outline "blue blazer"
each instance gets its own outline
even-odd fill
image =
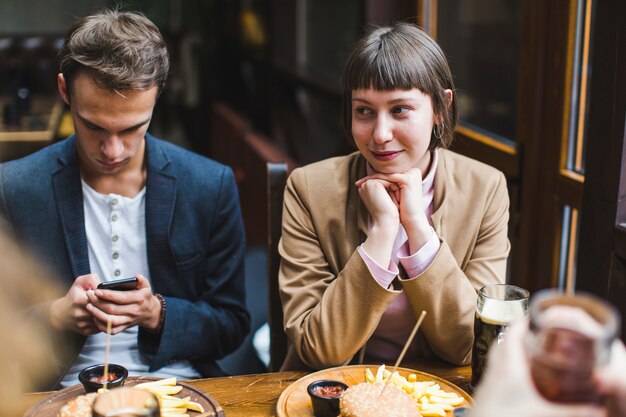
[[[167,309],[162,333],[158,334],[139,329],[138,342],[140,352],[149,359],[151,372],[170,362],[186,358],[204,377],[223,375],[215,361],[237,348],[249,331],[250,318],[245,306],[244,273],[245,240],[236,185],[230,168],[146,134],[147,174],[145,209],[147,252],[152,288],[165,297]],[[81,184],[75,140],[73,136],[24,158],[0,164],[0,209],[10,229],[35,252],[37,256],[57,274],[63,289],[68,289],[76,277],[90,273]],[[71,340],[72,348],[59,353],[59,377],[65,373],[82,347],[85,338],[73,332],[55,335],[55,342]]]

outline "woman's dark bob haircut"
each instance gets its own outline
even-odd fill
[[[376,28],[367,34],[357,43],[348,59],[343,75],[343,127],[351,138],[352,108],[351,103],[353,91],[357,89],[394,90],[408,90],[416,88],[431,97],[434,114],[441,117],[443,126],[437,127],[440,138],[431,133],[430,149],[449,147],[453,140],[453,134],[458,118],[458,112],[455,88],[447,60],[439,45],[426,33],[413,24],[401,22],[389,27]],[[452,101],[449,106],[444,92],[448,88],[453,94]]]

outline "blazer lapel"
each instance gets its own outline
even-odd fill
[[[53,174],[52,179],[56,204],[63,230],[65,243],[71,267],[73,278],[90,273],[87,239],[84,222],[84,213],[80,175],[75,146],[75,141],[72,137],[67,142],[58,161],[64,166]]]
[[[169,232],[175,204],[176,188],[176,177],[166,172],[166,168],[170,165],[170,159],[160,145],[147,135],[146,140],[146,149],[148,161],[148,168],[146,190],[146,226],[147,252],[151,278],[155,287],[158,291],[166,291],[167,280],[160,280],[158,276],[166,276],[167,271],[162,271],[162,266],[172,264],[166,261],[172,257],[169,241]]]
[[[357,189],[353,183],[367,175],[366,162],[365,158],[360,155],[351,170],[349,181],[349,193],[354,193],[354,197],[347,200],[352,201],[356,204],[357,221],[358,227],[361,232],[362,239],[356,244],[361,244],[369,233],[369,213],[362,200],[361,199]],[[354,211],[348,208],[347,213],[354,212]]]
[[[433,228],[437,231],[440,236],[444,234],[442,220],[445,210],[445,206],[444,202],[445,198],[446,168],[447,159],[446,158],[446,151],[438,148],[439,160],[434,181],[433,211],[431,218]]]

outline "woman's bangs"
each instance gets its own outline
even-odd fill
[[[402,58],[386,56],[382,53],[378,53],[372,60],[357,62],[353,65],[354,73],[349,78],[347,87],[351,90],[359,89],[392,90],[408,90],[416,88],[424,92],[428,91],[426,71],[422,62],[418,59],[409,60],[410,64],[407,66],[407,57]]]

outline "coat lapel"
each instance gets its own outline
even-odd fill
[[[167,280],[160,280],[159,276],[167,276],[168,271],[162,271],[162,265],[173,263],[164,262],[172,257],[169,241],[169,233],[175,205],[176,189],[176,177],[168,173],[167,169],[170,164],[170,159],[160,145],[147,134],[146,139],[146,149],[148,161],[148,168],[146,190],[146,228],[147,250],[151,278],[154,286],[157,291],[167,292]]]
[[[445,184],[447,180],[445,177],[448,171],[446,169],[447,160],[446,155],[446,151],[442,149],[438,149],[439,157],[436,174],[434,181],[433,212],[431,216],[432,225],[435,230],[440,236],[444,235],[442,220],[445,210],[445,204],[443,204],[445,200]]]
[[[84,211],[79,168],[75,145],[75,138],[68,139],[62,150],[59,160],[62,166],[59,170],[54,173],[52,179],[56,204],[64,234],[65,243],[71,267],[73,278],[90,273],[87,240],[84,222]]]
[[[358,193],[358,189],[353,185],[357,180],[362,178],[367,175],[366,161],[363,156],[359,156],[356,161],[351,170],[349,181],[349,191],[356,195],[352,198],[348,198],[348,202],[354,202],[356,206],[357,219],[358,227],[361,232],[361,238],[358,244],[365,240],[366,237],[369,233],[369,213]],[[350,207],[347,211],[348,213],[355,212]]]

